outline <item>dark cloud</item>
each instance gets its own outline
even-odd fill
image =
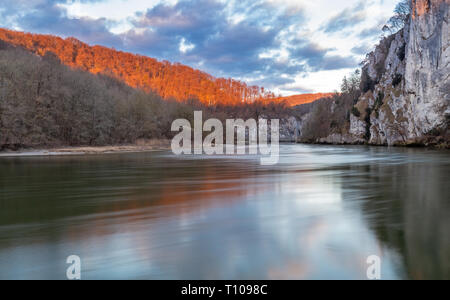
[[[212,0],[195,0],[187,1],[183,0],[174,5],[160,4],[145,12],[136,15],[136,19],[132,21],[137,30],[131,31],[125,35],[127,46],[142,51],[152,56],[163,57],[167,59],[180,61],[190,64],[205,63],[205,68],[216,74],[226,74],[234,76],[249,76],[266,72],[275,72],[280,74],[285,71],[293,71],[290,65],[277,63],[272,59],[260,59],[260,54],[271,49],[278,49],[282,44],[277,38],[280,32],[295,22],[302,22],[304,18],[301,11],[294,12],[275,8],[263,1],[243,1],[235,3],[233,9],[244,15],[244,19],[238,22],[229,19],[226,3]],[[190,52],[180,53],[179,46],[181,39],[194,46]]]
[[[350,56],[345,56],[347,57],[336,55],[329,55],[331,56],[326,56],[322,61],[322,63],[315,69],[318,70],[337,70],[347,68],[355,68],[357,67],[359,63],[354,57]]]
[[[322,30],[327,33],[334,33],[342,31],[346,29],[351,28],[361,23],[365,20],[366,14],[365,10],[368,3],[365,2],[360,2],[354,7],[345,9],[338,14],[327,21],[327,23],[322,26]]]
[[[11,24],[4,24],[13,27],[18,27],[26,31],[59,35],[64,37],[73,36],[78,38],[88,43],[103,44],[101,45],[119,47],[122,43],[120,37],[116,36],[109,31],[112,22],[105,19],[79,18],[69,18],[65,9],[57,5],[72,2],[68,0],[32,0],[22,1],[2,0],[3,14],[8,16],[8,19]],[[90,2],[99,2],[103,0],[82,0],[83,3]]]
[[[138,13],[136,17],[132,22],[136,28],[151,28],[157,31],[159,35],[176,36],[182,36],[194,43],[198,43],[203,41],[205,37],[215,33],[227,25],[225,18],[225,4],[219,2],[207,0],[195,0],[193,1],[181,1],[173,6],[163,3],[156,6],[144,13]]]
[[[350,56],[345,57],[337,55],[330,55],[329,53],[335,50],[331,48],[324,48],[313,42],[306,40],[302,41],[299,46],[290,49],[292,57],[305,62],[309,69],[313,71],[328,70],[334,70],[346,68],[355,68],[358,64],[354,57]]]

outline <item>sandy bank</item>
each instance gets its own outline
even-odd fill
[[[91,147],[66,147],[47,149],[27,149],[16,151],[8,151],[0,152],[0,157],[10,157],[33,156],[50,156],[73,155],[97,155],[102,154],[123,153],[127,153],[146,152],[170,149],[170,143],[163,140],[162,142],[149,145],[127,145],[113,146]]]

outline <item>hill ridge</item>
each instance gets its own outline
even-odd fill
[[[132,87],[155,92],[165,99],[174,99],[181,102],[195,98],[206,105],[250,103],[259,100],[274,99],[274,94],[261,87],[248,85],[241,81],[228,78],[217,78],[205,72],[180,63],[173,63],[166,60],[160,60],[142,55],[114,49],[99,45],[90,45],[72,37],[64,38],[52,35],[28,33],[0,28],[0,39],[15,46],[20,46],[36,54],[43,56],[50,52],[56,55],[63,64],[94,73],[105,73],[121,80]]]

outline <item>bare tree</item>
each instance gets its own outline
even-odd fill
[[[349,78],[348,79],[346,75],[344,78],[341,85],[341,92],[344,93],[352,93],[360,88],[361,76],[361,71],[358,69],[351,74]]]
[[[385,32],[394,33],[404,28],[405,25],[409,18],[412,11],[412,5],[411,0],[401,0],[396,6],[394,12],[394,16],[393,16],[389,19],[388,24],[383,27],[383,31]]]

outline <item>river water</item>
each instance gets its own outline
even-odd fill
[[[381,258],[381,279],[450,279],[450,156],[448,151],[354,146],[281,145],[280,163],[274,166],[261,166],[257,157],[242,157],[176,156],[164,151],[158,152],[93,156],[37,157],[0,158],[0,279],[66,279],[67,256],[80,256],[82,279],[367,279],[368,257],[375,255]]]

